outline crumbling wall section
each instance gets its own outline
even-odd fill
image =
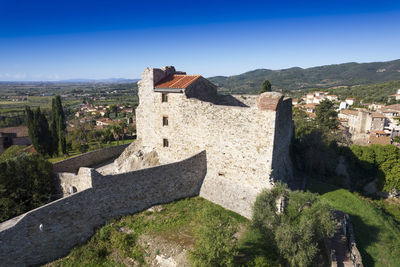
[[[84,242],[95,232],[96,228],[104,224],[110,219],[141,211],[156,204],[166,203],[178,199],[198,195],[206,172],[206,155],[204,151],[188,159],[171,164],[115,175],[103,176],[91,168],[89,173],[91,177],[91,187],[28,212],[20,216],[0,224],[0,266],[25,266],[42,264],[56,259],[67,254],[73,246]]]

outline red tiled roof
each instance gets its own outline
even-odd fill
[[[383,131],[378,130],[374,130],[370,132],[383,135],[388,135],[390,134]]]
[[[185,89],[191,84],[199,78],[202,76],[198,75],[185,75],[175,74],[169,76],[157,84],[156,83],[155,88],[168,88]]]

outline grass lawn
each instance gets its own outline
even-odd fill
[[[372,203],[344,189],[313,180],[309,182],[308,189],[313,192],[320,193],[324,199],[328,200],[334,208],[345,212],[350,215],[354,228],[357,246],[361,253],[364,266],[400,266],[400,226],[397,222],[393,220],[391,216],[386,214]]]

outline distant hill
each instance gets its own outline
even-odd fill
[[[138,79],[134,79],[116,78],[110,78],[106,79],[76,79],[62,80],[58,82],[65,83],[135,83],[140,80]]]
[[[395,80],[400,80],[400,60],[393,60],[395,61],[366,63],[349,63],[321,66],[303,69],[299,67],[279,70],[259,69],[247,72],[239,75],[229,76],[218,76],[207,78],[218,86],[221,92],[234,93],[256,93],[260,90],[262,82],[267,79],[271,82],[274,90],[280,89],[285,90],[290,90],[316,88],[327,88],[337,86],[341,86],[380,83]]]

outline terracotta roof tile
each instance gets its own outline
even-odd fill
[[[168,88],[185,89],[191,84],[199,78],[202,76],[198,75],[185,75],[175,74],[169,76],[155,85],[155,88]]]
[[[342,110],[339,112],[345,115],[349,115],[358,116],[358,111],[356,110]]]

